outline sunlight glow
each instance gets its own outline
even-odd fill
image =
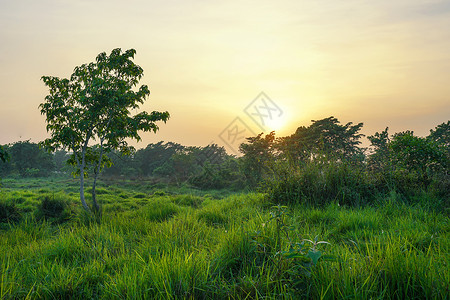
[[[287,119],[283,116],[279,117],[275,117],[271,119],[267,119],[266,122],[266,127],[267,127],[269,132],[272,131],[276,131],[277,133],[283,129],[287,123]]]

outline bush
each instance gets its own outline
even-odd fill
[[[36,215],[38,219],[46,219],[58,222],[63,222],[69,219],[71,214],[69,207],[68,202],[62,199],[53,197],[52,199],[48,196],[44,196],[42,199],[40,204],[38,205]]]
[[[336,202],[346,205],[358,205],[363,204],[371,199],[374,192],[372,184],[368,181],[367,177],[360,167],[354,166],[344,162],[336,163],[331,162],[324,164],[313,162],[307,164],[303,168],[286,172],[285,178],[276,178],[266,183],[265,188],[268,193],[269,201],[276,204],[285,204],[304,203],[321,206],[331,202]]]
[[[0,202],[0,223],[5,223],[16,222],[20,220],[21,216],[20,211],[15,204],[16,203],[2,202],[4,201]]]

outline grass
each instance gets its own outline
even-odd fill
[[[8,223],[2,223],[0,229],[0,299],[28,298],[33,299],[153,299],[296,299],[301,298],[324,299],[448,299],[450,278],[450,224],[448,215],[431,209],[423,204],[409,205],[399,201],[394,194],[371,207],[350,208],[331,203],[320,208],[292,204],[283,215],[284,228],[271,219],[272,205],[263,194],[234,194],[224,191],[192,192],[148,187],[141,187],[108,183],[100,185],[98,199],[103,203],[104,213],[101,225],[90,223],[83,219],[78,203],[76,181],[49,180],[36,179],[31,181],[4,179],[0,195],[0,201],[14,207],[20,216]],[[330,244],[316,245],[323,256],[316,265],[305,259],[287,255],[292,245],[301,245],[305,239],[313,240],[316,236]],[[49,213],[44,218],[38,213],[44,199],[54,199],[64,202],[65,217],[61,219]],[[306,243],[302,247],[308,250],[312,246]],[[279,236],[279,230],[289,234]]]

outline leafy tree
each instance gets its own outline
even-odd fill
[[[139,131],[151,131],[156,132],[159,128],[155,121],[168,121],[169,113],[153,111],[152,113],[142,112],[132,116],[131,110],[138,109],[150,92],[146,85],[141,85],[137,90],[135,89],[143,75],[143,69],[132,61],[136,52],[133,48],[124,52],[119,48],[113,50],[109,56],[103,52],[96,57],[96,61],[76,67],[73,73],[69,79],[43,75],[42,79],[49,90],[46,101],[39,106],[42,114],[46,115],[47,129],[52,135],[42,143],[49,150],[66,149],[72,152],[71,162],[75,165],[80,176],[80,199],[85,211],[91,211],[85,200],[84,187],[85,174],[89,165],[93,168],[93,184],[92,191],[93,209],[97,216],[101,216],[101,210],[96,198],[95,188],[97,178],[102,169],[109,161],[104,154],[117,150],[124,154],[129,154],[134,148],[126,143],[128,138],[140,141]],[[93,146],[93,142],[99,143]]]
[[[53,161],[55,166],[55,170],[58,172],[63,172],[67,171],[68,164],[67,164],[70,157],[70,156],[67,151],[63,150],[58,150],[53,153]]]
[[[434,130],[430,130],[430,134],[427,138],[445,146],[445,147],[450,148],[450,121],[445,122],[437,126]]]
[[[6,150],[4,150],[3,146],[0,145],[0,161],[5,162],[9,159],[8,151],[7,153]]]
[[[113,151],[107,154],[108,160],[112,161],[111,162],[111,166],[102,172],[102,176],[133,176],[140,175],[136,167],[135,154],[131,155],[123,155],[118,151]]]
[[[371,150],[372,152],[368,158],[368,164],[370,169],[375,170],[382,171],[382,170],[386,171],[386,169],[390,163],[390,150],[389,146],[390,144],[390,140],[388,132],[388,126],[386,129],[381,132],[377,132],[373,135],[367,137],[371,144]]]
[[[446,160],[445,153],[441,147],[436,142],[420,137],[414,136],[412,131],[408,131],[396,134],[395,134],[390,145],[393,153],[393,157],[398,166],[404,168],[410,172],[415,172],[420,180],[427,186],[430,182],[430,178],[434,172],[446,170],[448,162]]]
[[[173,170],[172,176],[175,180],[177,184],[186,181],[189,177],[193,175],[199,171],[200,167],[197,163],[196,156],[196,152],[198,151],[198,147],[187,146],[182,149],[184,150],[178,151],[173,155],[172,155],[170,159],[170,163],[166,165],[167,170]]]
[[[301,162],[307,162],[313,159],[340,160],[360,159],[363,152],[362,148],[357,147],[361,144],[360,139],[363,135],[359,133],[364,123],[359,123],[354,126],[352,122],[342,125],[335,117],[329,117],[321,120],[312,120],[312,124],[308,127],[303,126],[299,127],[293,135],[279,139],[277,143],[277,148],[283,153],[281,154],[294,164]]]
[[[352,157],[361,153],[361,149],[357,146],[361,144],[360,138],[364,135],[359,133],[364,123],[359,123],[355,125],[351,122],[349,122],[344,125],[340,125],[340,123],[334,116],[317,121],[313,121],[313,123],[309,129],[315,137],[317,147],[316,148],[317,150],[321,150],[327,153],[328,155],[343,159],[347,159]]]
[[[447,157],[447,160],[450,160],[450,121],[445,122],[447,123],[443,123],[437,126],[434,130],[430,130],[430,133],[427,139],[434,141],[439,144],[443,148],[446,153]]]
[[[208,163],[212,165],[220,165],[227,160],[228,156],[228,155],[224,147],[221,147],[216,144],[213,143],[204,147],[199,147],[196,153],[197,159],[196,157],[197,163],[201,166],[202,166],[206,163]]]
[[[149,144],[145,149],[141,149],[137,151],[135,156],[136,164],[140,171],[144,176],[151,176],[157,168],[163,168],[156,172],[157,173],[163,169],[168,169],[162,166],[168,164],[171,157],[178,151],[182,151],[185,147],[177,143],[169,142],[165,143],[161,141],[155,144]]]
[[[253,186],[263,179],[265,175],[269,173],[271,163],[274,161],[274,150],[275,132],[273,131],[264,137],[262,132],[255,137],[246,138],[248,143],[242,143],[239,148],[240,152],[243,153],[243,157],[241,158],[243,171],[249,184]]]
[[[0,165],[0,174],[3,174],[8,172],[9,170],[7,162],[9,161],[9,156],[8,152],[4,149],[2,145],[0,145],[0,162],[2,162]],[[1,176],[0,179],[1,181]]]
[[[243,180],[245,179],[239,169],[239,163],[236,158],[231,156],[227,156],[227,158],[219,164],[214,164],[207,160],[203,165],[200,173],[190,178],[189,182],[193,185],[199,188],[204,189],[219,189],[226,188],[237,189],[242,188],[245,181]]]
[[[23,177],[48,176],[54,168],[53,158],[51,154],[46,152],[40,148],[38,144],[27,141],[22,141],[12,144],[9,148],[11,155],[11,163],[13,170],[15,170]]]

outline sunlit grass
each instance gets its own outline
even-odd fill
[[[450,268],[450,224],[448,216],[419,205],[406,205],[393,196],[372,207],[348,208],[333,204],[318,208],[295,205],[289,207],[285,220],[292,243],[317,237],[331,244],[321,245],[320,250],[335,259],[319,261],[309,272],[292,273],[299,264],[295,259],[280,259],[277,249],[288,251],[289,242],[284,235],[278,245],[276,222],[270,220],[271,205],[262,194],[230,195],[224,198],[190,193],[177,195],[113,186],[100,188],[98,197],[105,207],[101,224],[87,222],[81,217],[77,195],[71,195],[70,188],[64,188],[62,183],[39,181],[41,186],[31,188],[25,180],[21,184],[7,182],[0,192],[1,202],[13,203],[20,212],[20,219],[2,225],[0,231],[0,299],[21,298],[66,299],[139,299],[166,298],[219,299],[223,298],[242,299],[350,298],[355,299],[444,299],[449,296]],[[40,203],[46,197],[67,201],[73,214],[69,219],[39,218],[37,213]]]

